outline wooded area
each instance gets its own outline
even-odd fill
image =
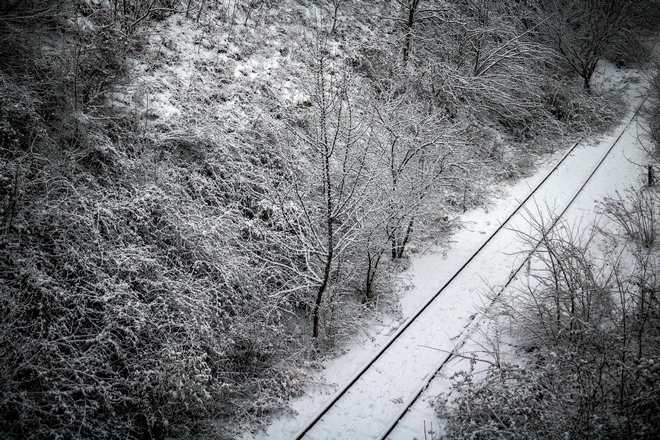
[[[448,239],[458,214],[487,200],[489,184],[525,176],[540,155],[564,147],[584,134],[601,132],[616,123],[625,110],[618,96],[597,89],[592,80],[600,58],[625,68],[647,64],[660,10],[659,1],[593,0],[380,0],[0,0],[0,433],[3,438],[234,438],[246,429],[259,429],[305,385],[306,372],[379,314],[397,313],[397,273],[418,247]],[[643,288],[611,326],[632,319],[622,337],[639,344],[640,352],[616,351],[640,373],[657,372],[657,352],[645,350],[657,338],[656,290]],[[581,250],[580,244],[547,239],[547,253]],[[609,214],[629,218],[628,199],[606,201]],[[555,353],[574,349],[574,336],[549,341]],[[660,129],[657,89],[650,127],[657,142]],[[626,406],[635,393],[616,393],[618,409]],[[653,239],[642,266],[652,274]],[[546,284],[574,282],[552,271]],[[644,418],[652,408],[641,407],[635,417]],[[579,280],[587,268],[577,259]],[[628,376],[620,370],[622,391]]]

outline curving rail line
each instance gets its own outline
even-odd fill
[[[323,417],[397,340],[410,326],[443,292],[507,224],[524,206],[565,161],[580,143],[582,138],[570,148],[518,206],[507,217],[501,224],[480,246],[447,280],[434,295],[433,295],[406,320],[389,339],[349,380],[296,434],[293,438],[297,440],[303,439],[306,435]],[[385,439],[392,431],[427,387],[432,380],[454,355],[455,351],[448,354],[437,366],[434,373],[428,375],[424,381],[412,396],[405,403],[397,415],[376,438],[380,440]],[[557,222],[562,217],[597,171],[639,113],[647,99],[646,97],[636,110],[621,132],[579,188],[565,207],[549,227],[553,228]],[[462,332],[455,347],[460,348],[481,319],[480,315]],[[512,282],[526,263],[526,258],[522,263],[512,272],[502,291]],[[537,249],[541,242],[539,241],[530,253]]]

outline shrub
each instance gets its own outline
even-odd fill
[[[625,232],[629,239],[642,245],[649,248],[655,243],[658,233],[658,222],[659,218],[657,194],[653,190],[642,189],[637,191],[630,191],[623,197],[618,192],[616,197],[608,197],[603,200],[602,207],[606,215],[616,222]]]
[[[659,403],[660,377],[658,341],[660,334],[660,305],[656,294],[659,285],[656,275],[659,263],[657,249],[632,245],[624,240],[607,240],[593,226],[584,232],[561,222],[554,228],[541,220],[535,225],[533,236],[543,237],[539,246],[534,252],[528,280],[523,287],[497,298],[496,316],[508,318],[525,365],[519,366],[506,363],[490,367],[483,380],[477,380],[471,372],[455,376],[450,399],[444,395],[438,403],[439,414],[447,418],[449,438],[656,438],[660,432],[660,425],[654,414]],[[607,244],[607,258],[596,257],[596,242]],[[619,202],[626,206],[634,205],[637,195],[630,192],[629,199]],[[621,226],[627,231],[629,224],[628,214],[624,214]],[[638,215],[651,215],[647,209]]]

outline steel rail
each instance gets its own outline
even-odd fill
[[[577,142],[572,145],[569,149],[538,184],[534,188],[518,206],[508,216],[498,227],[480,246],[452,275],[440,288],[437,292],[428,299],[405,322],[390,338],[349,380],[296,434],[293,438],[296,440],[301,440],[320,420],[335,404],[385,352],[401,335],[428,307],[471,262],[520,210],[533,196],[537,191],[564,162],[584,138],[580,138]]]
[[[478,318],[473,319],[470,326],[461,332],[458,342],[455,346],[454,350],[445,357],[438,365],[433,373],[429,374],[422,384],[416,391],[386,428],[381,432],[377,438],[379,440],[385,440],[403,418],[425,389],[426,390],[433,379],[437,376],[440,371],[456,354],[457,350],[461,348],[467,340],[472,331],[477,328],[484,314],[479,314]],[[597,164],[575,193],[568,203],[563,209],[560,214],[555,216],[548,229],[548,231],[553,229],[568,210],[601,166],[633,122],[637,117],[639,113],[648,99],[647,95],[611,145]],[[527,262],[538,249],[544,240],[541,237],[519,266],[512,272],[504,286],[501,288],[489,306],[489,309],[497,299],[514,280]],[[517,207],[516,212],[525,204],[542,184],[547,179],[548,175],[541,184],[537,186],[533,192]],[[559,166],[557,165],[549,174],[551,174]],[[570,151],[574,150],[575,146]],[[510,216],[507,221],[512,217]]]

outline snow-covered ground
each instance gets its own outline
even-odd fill
[[[481,293],[489,286],[503,285],[524,256],[519,253],[524,247],[514,230],[529,228],[523,214],[517,214],[431,305],[427,310],[356,385],[306,438],[329,439],[364,439],[377,437],[392,416],[396,414],[423,380],[454,347],[457,337],[471,321],[483,301]],[[558,153],[544,160],[535,174],[512,185],[500,188],[502,196],[485,209],[481,208],[468,212],[461,218],[463,226],[452,238],[452,248],[432,250],[412,259],[410,268],[404,275],[413,286],[402,297],[403,320],[384,323],[381,328],[374,328],[371,338],[353,341],[345,347],[346,353],[327,362],[303,396],[291,403],[296,416],[285,415],[275,420],[266,433],[257,434],[256,439],[290,439],[374,353],[383,345],[402,322],[438,291],[443,284],[498,227],[558,161],[562,153]],[[596,201],[631,186],[638,187],[644,183],[645,156],[639,144],[640,131],[633,121],[605,162],[567,212],[565,218],[570,223],[588,224],[597,217]],[[624,124],[600,140],[586,139],[540,189],[539,193],[525,205],[531,213],[558,212],[562,210],[624,128]],[[435,380],[389,437],[393,439],[425,438],[424,428],[437,427],[438,423],[429,402],[431,397],[449,389],[451,372],[469,368],[466,360],[454,359],[443,370],[443,375]],[[625,74],[604,63],[600,67],[599,79],[603,88],[626,84],[626,93],[631,111],[625,123],[643,99],[640,85],[630,72]],[[467,344],[464,350],[479,349],[477,342]]]

